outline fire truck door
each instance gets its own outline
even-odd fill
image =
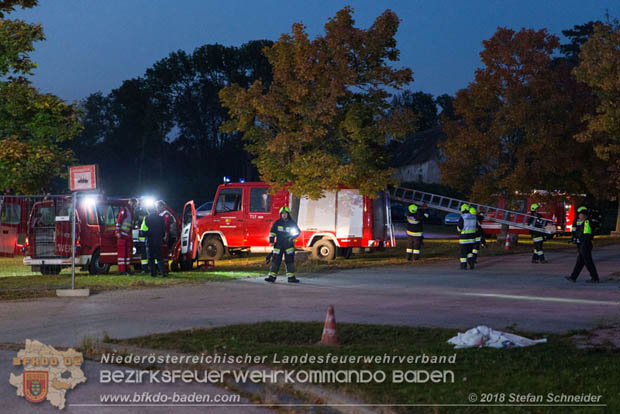
[[[196,257],[196,252],[198,244],[197,237],[197,230],[196,211],[193,199],[192,201],[187,202],[184,206],[182,218],[181,233],[181,249],[180,253],[184,255],[192,254],[188,256],[192,259]]]
[[[269,232],[272,224],[278,218],[278,214],[272,211],[272,201],[271,196],[268,191],[268,187],[249,188],[249,203],[245,207],[249,213],[246,228],[247,233],[244,245],[249,246],[265,247],[269,245]]]
[[[237,247],[246,245],[244,242],[247,232],[245,226],[245,221],[242,201],[244,188],[224,188],[219,190],[215,204],[213,216],[213,220],[215,227],[225,235],[228,246]]]
[[[115,235],[116,218],[120,209],[120,205],[113,205],[100,202],[97,206],[100,240],[100,263],[105,264],[117,264],[117,239]]]
[[[3,201],[0,205],[0,256],[8,256],[13,257],[17,239],[17,230],[20,220],[20,214],[21,212],[20,205],[16,203],[12,203],[6,200],[1,200]]]

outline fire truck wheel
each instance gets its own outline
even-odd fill
[[[40,269],[42,275],[57,275],[61,272],[61,268],[62,269],[60,265],[42,265]]]
[[[201,257],[212,260],[220,260],[224,255],[225,251],[224,246],[220,239],[216,237],[209,237],[204,240],[202,247]]]
[[[317,242],[313,245],[312,255],[314,259],[326,261],[330,261],[334,259],[336,255],[336,248],[334,244],[331,240],[327,239],[322,239]]]
[[[93,254],[90,261],[88,271],[89,269],[89,274],[93,275],[100,274],[108,274],[110,268],[110,264],[104,264],[100,263],[100,252],[98,248]]]

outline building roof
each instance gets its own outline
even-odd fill
[[[446,138],[440,126],[411,134],[394,147],[392,162],[392,167],[401,167],[411,165],[422,164],[439,156],[438,143]]]

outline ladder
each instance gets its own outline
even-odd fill
[[[519,212],[473,203],[466,201],[439,195],[401,187],[397,187],[390,190],[390,199],[408,204],[417,203],[435,209],[460,214],[460,208],[462,204],[467,204],[471,207],[475,207],[478,213],[482,213],[485,219],[491,220],[499,223],[543,233],[548,234],[555,234],[555,226],[552,220],[548,219],[541,219],[544,223],[542,228],[527,224],[531,218],[535,220],[535,216]]]

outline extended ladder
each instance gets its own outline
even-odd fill
[[[462,204],[467,204],[471,207],[476,208],[477,212],[483,214],[485,219],[491,220],[499,223],[549,234],[555,233],[555,227],[552,220],[548,219],[541,219],[544,223],[542,228],[529,225],[530,219],[533,221],[537,218],[531,215],[514,211],[473,203],[467,201],[401,187],[390,189],[390,199],[410,204],[415,203],[443,211],[460,214],[460,208]]]

